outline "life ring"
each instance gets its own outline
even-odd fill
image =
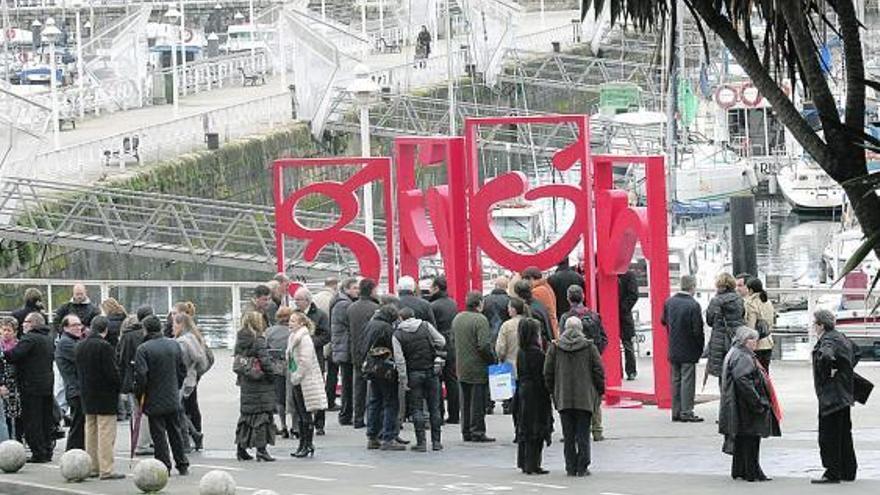
[[[6,30],[5,35],[6,39],[11,41],[15,39],[17,34],[15,29],[14,28],[10,28]]]
[[[739,98],[739,94],[736,89],[729,85],[724,84],[716,89],[714,97],[715,102],[722,108],[726,110],[734,106]]]
[[[753,107],[757,106],[762,102],[763,98],[759,91],[753,84],[749,83],[744,83],[741,88],[740,93],[740,99],[742,103],[748,106]]]
[[[184,32],[184,42],[188,43],[193,40],[194,35],[191,29],[185,29]]]
[[[27,52],[20,52],[18,57],[21,63],[27,63],[29,59],[29,56]]]

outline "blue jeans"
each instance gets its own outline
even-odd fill
[[[370,384],[367,419],[367,436],[371,439],[377,439],[383,442],[390,442],[398,436],[398,427],[397,418],[399,407],[397,383],[383,380],[372,380]]]
[[[0,399],[0,442],[5,441],[10,439],[10,432],[9,434],[6,418],[5,404],[5,400]]]

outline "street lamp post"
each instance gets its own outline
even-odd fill
[[[183,77],[181,92],[182,96],[185,96],[187,92],[186,75],[187,62],[186,57],[186,44],[187,40],[185,38],[185,4],[184,0],[180,0],[180,23],[179,31],[181,62],[181,73]]]
[[[45,22],[45,27],[42,31],[42,37],[49,42],[50,72],[50,89],[51,111],[53,130],[53,146],[56,151],[60,146],[60,142],[59,138],[60,130],[59,111],[57,97],[57,81],[56,72],[57,70],[55,56],[55,44],[62,32],[56,26],[53,18],[48,18]]]
[[[82,0],[76,0],[72,3],[75,9],[76,41],[77,48],[76,55],[77,79],[77,85],[79,96],[78,108],[79,118],[84,119],[85,107],[84,80],[85,79],[82,48],[81,17],[80,9],[83,3]]]
[[[250,31],[249,36],[251,44],[251,58],[252,70],[255,74],[257,72],[256,63],[256,43],[255,38],[256,32],[254,20],[254,0],[249,0],[249,15]]]
[[[360,63],[355,69],[355,78],[348,86],[347,91],[352,96],[359,108],[360,126],[361,156],[366,157],[371,157],[370,139],[369,107],[374,101],[380,89],[378,85],[370,76],[368,67]],[[374,240],[374,221],[371,183],[367,183],[364,187],[363,201],[363,207],[365,226],[365,234],[369,239]]]
[[[179,104],[178,100],[179,90],[179,78],[177,70],[177,55],[176,51],[177,45],[175,36],[171,36],[171,50],[170,50],[172,66],[172,89],[173,111],[175,118],[179,112]],[[172,22],[180,16],[180,13],[172,4],[163,16],[167,19]]]

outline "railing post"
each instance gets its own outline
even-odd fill
[[[110,288],[108,284],[106,283],[101,283],[100,288],[100,300],[101,302],[109,298],[110,297],[110,293],[109,292]]]
[[[167,309],[166,313],[170,313],[173,307],[173,287],[169,285],[168,287],[167,285]]]
[[[812,288],[809,288],[807,295],[807,335],[810,348],[814,346],[818,338],[816,334],[814,326],[812,325],[813,319],[813,315],[816,310],[816,296],[814,293]]]
[[[47,315],[51,318],[54,312],[53,295],[53,287],[52,283],[47,283],[47,299],[48,311]]]
[[[237,327],[241,319],[241,309],[240,288],[238,284],[232,284],[232,313],[232,329],[233,333],[237,331]]]

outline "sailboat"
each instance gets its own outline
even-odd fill
[[[783,196],[791,205],[794,210],[805,213],[831,213],[840,211],[843,207],[845,200],[845,195],[842,187],[838,184],[810,159],[805,157],[789,165],[783,167],[777,174],[777,181],[778,187]]]

